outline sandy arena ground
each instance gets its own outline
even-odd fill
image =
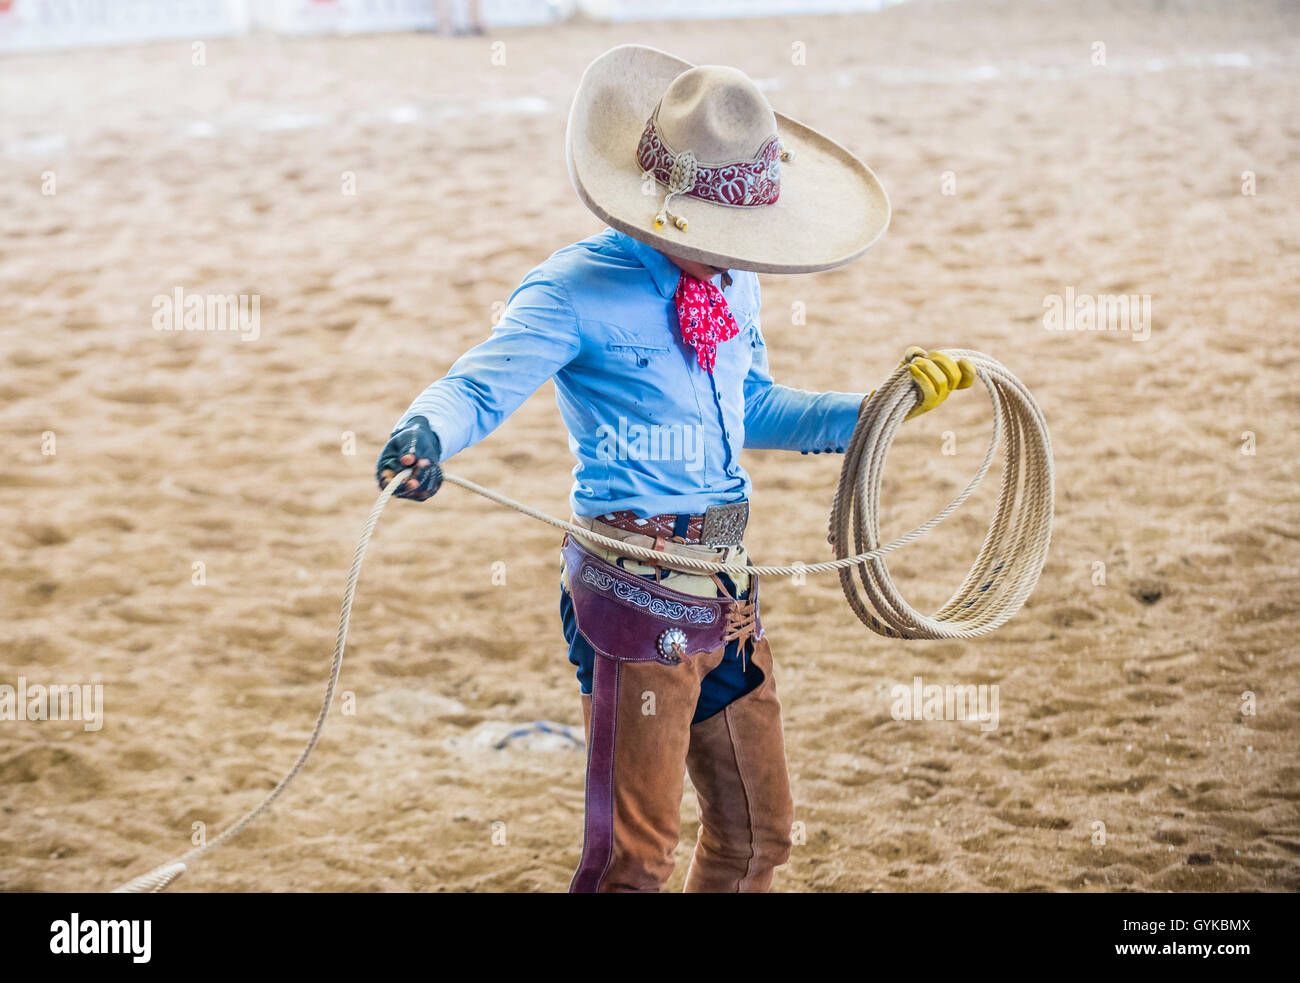
[[[1054,432],[1058,522],[1040,588],[1010,626],[975,643],[893,642],[866,633],[829,577],[767,587],[764,615],[778,661],[798,818],[806,834],[774,885],[780,891],[1296,890],[1300,885],[1298,386],[1300,279],[1300,16],[1292,4],[970,2],[907,4],[877,15],[721,23],[561,26],[447,41],[429,35],[209,42],[200,68],[186,43],[0,58],[0,435],[0,683],[103,683],[105,724],[0,721],[0,888],[12,891],[106,889],[188,848],[194,822],[214,833],[265,794],[297,754],[319,705],[351,546],[374,495],[374,456],[411,398],[489,329],[494,307],[549,252],[600,229],[569,188],[562,155],[563,119],[581,67],[611,44],[638,40],[698,61],[735,63],[766,83],[775,107],[837,137],[872,164],[893,197],[894,226],[868,257],[834,273],[765,280],[764,322],[777,380],[810,389],[870,390],[912,343],[978,348],[1004,360],[1038,396]],[[176,891],[557,891],[566,888],[581,845],[583,752],[541,740],[491,748],[502,727],[542,720],[580,724],[578,691],[559,632],[556,532],[451,487],[426,506],[396,502],[383,517],[364,572],[342,682],[356,713],[336,708],[313,760],[270,818],[191,870]],[[910,425],[891,456],[885,532],[901,533],[946,504],[979,462],[991,417],[979,388]],[[763,562],[825,559],[825,518],[840,458],[750,452],[756,487],[750,551]],[[499,431],[448,468],[555,513],[565,513],[571,463],[549,383]],[[909,600],[932,609],[959,583],[986,527],[995,480],[947,525],[890,564]],[[152,298],[184,291],[261,295],[261,337],[154,331]],[[1000,725],[893,720],[890,688],[920,675],[927,683],[999,685]],[[1043,299],[1066,292],[1150,295],[1150,335],[1045,331]],[[675,890],[698,824],[688,784]]]

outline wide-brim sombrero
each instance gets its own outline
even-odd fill
[[[781,147],[791,152],[791,162],[781,167],[779,199],[758,207],[739,207],[682,196],[675,200],[690,221],[686,232],[671,225],[655,229],[656,203],[664,188],[649,189],[637,156],[638,144],[667,87],[680,75],[695,66],[666,52],[631,43],[610,49],[590,64],[582,76],[569,116],[566,138],[566,158],[572,183],[584,204],[608,225],[671,255],[721,268],[773,273],[799,273],[832,269],[861,255],[880,239],[890,220],[890,203],[883,187],[869,167],[841,145],[802,123],[774,112]]]

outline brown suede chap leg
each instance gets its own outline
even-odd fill
[[[569,890],[575,892],[660,891],[673,869],[673,854],[679,835],[681,797],[691,739],[691,722],[698,700],[701,680],[722,661],[729,602],[680,594],[622,571],[570,541],[564,546],[565,566],[579,630],[596,652],[591,696],[583,699],[588,732],[585,835],[582,858]],[[662,653],[657,643],[667,630],[680,631],[678,648]]]
[[[570,889],[574,892],[660,892],[673,870],[673,854],[679,839],[680,807],[690,739],[690,722],[698,698],[700,679],[721,661],[723,648],[670,667],[654,663],[622,663],[598,654],[590,703],[592,721],[587,774],[587,819],[582,858]],[[602,736],[602,717],[609,718],[609,730]],[[611,712],[603,713],[603,702],[609,700]]]
[[[793,807],[787,771],[779,701],[776,694],[772,655],[766,638],[756,643],[751,657],[765,677],[761,684],[714,715],[692,726],[687,765],[700,802],[701,826],[684,890],[688,892],[736,893],[764,892],[769,890],[774,870],[789,858],[793,820]]]

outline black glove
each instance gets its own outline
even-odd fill
[[[443,473],[440,464],[441,445],[425,417],[416,416],[402,429],[392,436],[382,451],[377,464],[376,475],[379,486],[384,488],[395,474],[408,468],[413,468],[413,473],[394,494],[398,497],[422,501],[436,493],[443,481]]]

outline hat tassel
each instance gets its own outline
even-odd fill
[[[695,186],[699,164],[691,151],[684,151],[676,156],[669,176],[668,191],[654,220],[654,228],[663,229],[669,220],[681,231],[686,232],[688,228],[687,218],[671,211],[668,206],[675,196],[689,192]]]

